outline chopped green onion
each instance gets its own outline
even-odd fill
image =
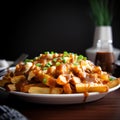
[[[53,64],[50,62],[49,62],[44,66],[49,67]]]
[[[79,55],[77,59],[80,60],[87,60],[87,57],[82,56],[84,55]]]
[[[57,58],[55,58],[54,57],[53,62],[56,62],[57,60]]]
[[[87,60],[87,57],[84,57],[83,60]]]
[[[37,63],[36,66],[40,67],[42,65],[39,63]]]
[[[109,79],[110,81],[114,80],[114,78],[110,77]]]
[[[49,54],[49,51],[45,51],[47,52],[44,52],[44,54]]]
[[[51,51],[51,54],[54,54],[54,51]]]
[[[64,51],[63,54],[63,56],[68,56],[70,54],[66,51]]]
[[[63,57],[60,59],[64,62],[62,63],[66,63],[67,62],[67,58],[66,60],[67,57]]]
[[[83,55],[79,55],[78,58],[78,60],[81,60],[85,57]]]
[[[46,84],[47,80],[45,77],[42,82],[45,84]]]
[[[33,62],[33,59],[26,59],[24,60],[25,64],[28,62]]]
[[[49,68],[47,67],[43,67],[43,70],[47,70]]]
[[[77,63],[73,63],[75,66],[80,65]]]
[[[61,63],[60,62],[56,62],[56,66],[59,66]]]

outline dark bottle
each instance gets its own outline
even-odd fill
[[[106,40],[99,40],[97,44],[97,50],[95,60],[95,64],[99,66],[101,66],[102,70],[107,72],[111,74],[112,75],[114,70],[114,66],[115,58],[114,56],[112,43],[108,40],[104,41]]]
[[[114,69],[114,54],[111,52],[97,52],[96,55],[95,64],[101,66],[102,70],[112,74]]]

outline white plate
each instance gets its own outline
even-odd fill
[[[80,103],[91,102],[102,98],[109,93],[114,91],[118,89],[119,87],[120,89],[120,85],[117,86],[109,90],[108,92],[104,93],[93,92],[89,93],[87,97],[84,97],[86,96],[82,93],[78,94],[32,94],[20,92],[16,92],[14,91],[10,92],[10,94],[15,96],[18,97],[18,98],[28,102],[38,103],[51,104],[75,104]]]
[[[35,103],[53,104],[70,104],[85,103],[94,101],[98,100],[102,98],[109,93],[114,91],[120,88],[120,84],[118,85],[113,88],[109,89],[109,91],[104,93],[94,92],[88,93],[88,95],[86,98],[85,95],[83,93],[69,94],[34,94],[19,92],[13,91],[9,92],[11,96],[12,95],[13,95],[18,98],[25,101]]]

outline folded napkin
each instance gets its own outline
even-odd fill
[[[1,59],[0,61],[0,65],[1,69],[3,67],[8,67],[9,65],[9,64],[5,59]]]
[[[25,116],[18,111],[5,105],[0,105],[0,120],[28,120]]]

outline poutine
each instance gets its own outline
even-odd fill
[[[26,59],[25,61],[21,62],[15,66],[15,70],[13,71],[8,70],[6,74],[2,78],[2,80],[0,80],[0,87],[4,87],[6,90],[11,91],[16,91],[23,92],[31,94],[71,94],[78,93],[97,92],[101,92],[99,93],[107,92],[109,89],[114,87],[120,84],[120,78],[112,78],[111,75],[104,71],[103,72],[100,66],[95,66],[92,62],[82,55],[79,55],[74,53],[70,53],[65,51],[65,52],[61,53],[51,52],[45,52],[41,54],[33,59]]]

